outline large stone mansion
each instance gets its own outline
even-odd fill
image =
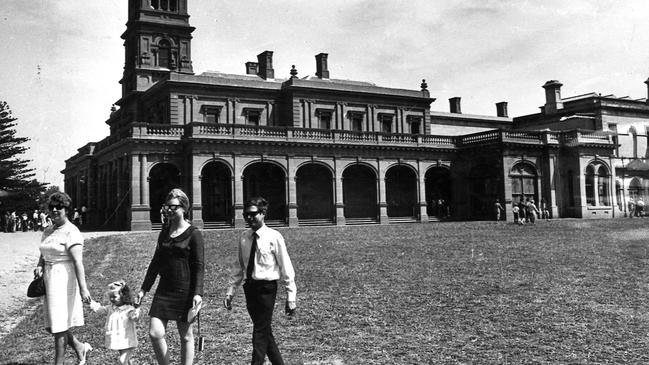
[[[497,199],[506,209],[506,219],[512,220],[511,203],[531,199],[548,209],[552,217],[611,218],[625,215],[628,200],[646,196],[649,175],[647,136],[649,125],[649,103],[644,99],[591,94],[562,98],[560,81],[552,80],[544,84],[546,99],[538,114],[510,118],[505,101],[496,105],[496,116],[463,115],[459,98],[451,98],[449,112],[430,111],[432,99],[424,81],[408,90],[377,86],[370,82],[339,80],[329,73],[327,53],[315,54],[315,77],[299,77],[296,68],[275,74],[272,51],[262,51],[255,62],[242,63],[245,74],[193,73],[191,53],[192,34],[186,0],[129,0],[128,20],[124,34],[125,60],[121,96],[106,123],[110,126],[110,135],[98,142],[89,142],[65,162],[65,188],[78,207],[88,207],[87,224],[97,229],[148,230],[159,226],[162,202],[169,189],[180,186],[192,199],[191,218],[195,225],[206,228],[243,227],[243,201],[258,194],[268,198],[271,208],[267,217],[271,224],[288,226],[420,222],[443,219],[466,220],[494,219]]]

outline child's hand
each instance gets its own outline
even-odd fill
[[[128,313],[129,318],[133,320],[138,320],[140,316],[141,312],[140,308],[139,307],[132,310]]]
[[[96,311],[101,308],[101,304],[91,299],[89,306],[90,306],[91,310]]]

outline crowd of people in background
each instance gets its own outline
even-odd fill
[[[628,212],[628,216],[629,218],[638,217],[644,217],[646,214],[645,207],[645,203],[642,198],[638,198],[634,199],[630,197],[627,203]]]
[[[52,224],[52,220],[50,216],[46,211],[39,210],[35,210],[32,212],[26,212],[18,213],[15,211],[5,211],[0,216],[0,232],[8,233],[36,231],[43,231]],[[84,216],[76,207],[72,214],[71,218],[74,224],[80,229],[84,223],[83,223]]]
[[[549,210],[543,198],[539,208],[533,199],[529,198],[525,199],[522,198],[518,201],[513,201],[512,206],[513,222],[520,225],[529,224],[535,224],[537,219],[543,219],[548,220],[551,218]],[[506,216],[505,209],[498,199],[494,202],[495,217],[497,221],[503,220]]]

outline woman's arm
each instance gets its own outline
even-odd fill
[[[204,242],[201,231],[196,228],[192,233],[189,244],[190,248],[190,253],[189,262],[191,279],[190,288],[191,293],[201,296],[203,295],[204,281]]]
[[[83,262],[83,246],[80,244],[74,244],[69,249],[70,255],[75,267],[75,271],[82,299],[84,303],[89,303],[91,299],[90,293],[87,287],[85,276],[85,270]]]

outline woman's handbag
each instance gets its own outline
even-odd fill
[[[31,298],[41,297],[41,296],[45,295],[46,292],[44,280],[43,276],[38,276],[40,277],[35,278],[30,284],[27,291],[27,296]]]

